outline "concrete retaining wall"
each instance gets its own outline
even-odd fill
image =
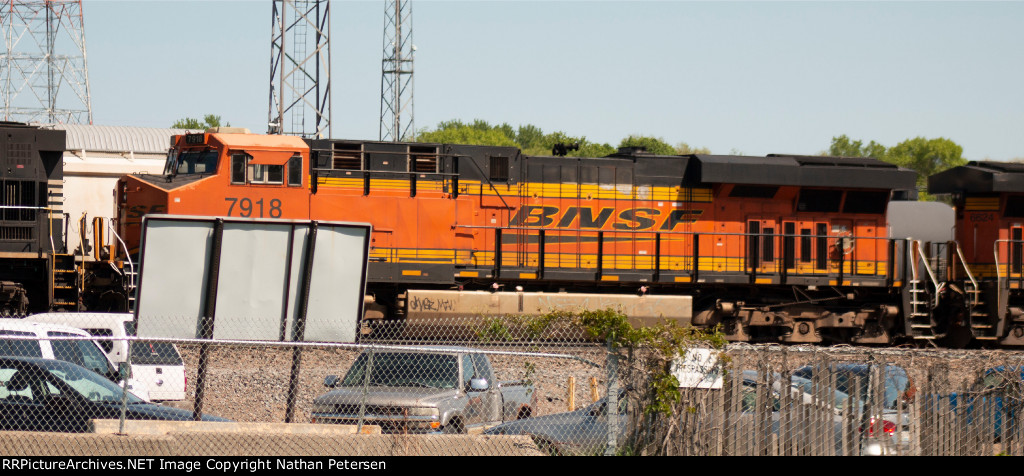
[[[146,424],[126,426],[126,434],[117,434],[109,431],[111,427],[117,431],[117,421],[100,421],[96,423],[97,433],[75,434],[25,432],[0,432],[0,456],[16,457],[29,456],[277,456],[421,456],[435,455],[456,456],[478,456],[499,455],[512,456],[543,455],[529,436],[445,435],[401,435],[355,434],[353,429],[337,428],[333,425],[243,424],[238,423],[214,424],[199,422],[134,422]]]

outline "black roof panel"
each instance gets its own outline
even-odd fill
[[[934,194],[940,194],[961,192],[968,193],[989,193],[1024,192],[1024,164],[1018,163],[986,161],[972,161],[966,165],[953,168],[931,176],[928,180],[928,192]]]
[[[690,176],[704,184],[723,183],[850,188],[901,190],[914,189],[916,182],[916,173],[876,159],[815,156],[798,156],[774,154],[766,157],[701,155],[694,156],[700,173]]]

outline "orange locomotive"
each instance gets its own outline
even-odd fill
[[[890,200],[912,198],[916,174],[873,159],[794,156],[659,156],[629,148],[607,157],[525,156],[517,148],[439,144],[303,139],[214,130],[175,137],[164,175],[134,175],[121,178],[117,188],[118,227],[132,253],[137,252],[141,219],[147,213],[353,221],[373,223],[365,322],[368,330],[377,323],[442,317],[468,319],[494,313],[542,313],[552,309],[617,306],[639,322],[667,318],[708,326],[721,324],[730,339],[747,341],[889,343],[907,334],[908,241],[889,237],[885,213]]]

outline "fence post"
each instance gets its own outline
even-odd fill
[[[618,423],[618,356],[613,347],[612,341],[608,338],[607,345],[607,358],[608,386],[605,409],[606,409],[607,433],[607,443],[604,456],[614,456],[617,451]]]
[[[363,427],[368,396],[368,388],[373,369],[373,360],[374,352],[372,346],[371,348],[367,350],[367,361],[365,366],[362,393],[358,415],[357,428],[357,433],[362,434]]]
[[[130,339],[127,343],[128,349],[126,355],[126,362],[119,365],[119,373],[123,377],[122,386],[122,393],[121,408],[119,420],[119,434],[125,434],[125,426],[127,407],[128,384],[131,376],[132,350],[132,342]]]
[[[567,407],[567,411],[571,412],[575,410],[575,395],[576,391],[575,378],[574,376],[568,376],[568,386]]]

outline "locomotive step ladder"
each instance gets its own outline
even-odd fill
[[[931,340],[938,338],[935,334],[930,309],[930,296],[928,291],[921,286],[921,280],[914,279],[909,282],[910,310],[909,316],[911,335],[914,339]]]
[[[75,255],[54,253],[51,260],[53,293],[51,307],[57,309],[78,310],[81,275],[75,260]]]

